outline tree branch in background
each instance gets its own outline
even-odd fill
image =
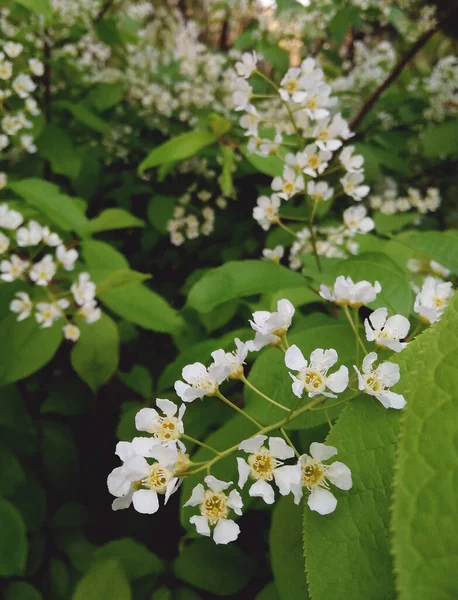
[[[410,49],[400,60],[395,67],[392,72],[382,83],[366,101],[359,112],[350,123],[350,129],[356,130],[366,115],[371,109],[378,99],[383,93],[399,76],[405,67],[429,40],[458,9],[456,5],[452,10],[447,13],[436,25],[420,37]]]
[[[111,7],[114,3],[114,0],[107,0],[102,6],[94,21],[94,25],[96,25],[100,22]]]

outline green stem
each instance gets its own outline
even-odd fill
[[[186,434],[181,434],[180,437],[182,439],[188,441],[208,450],[217,455],[221,454],[220,453],[219,451],[212,447],[190,436]]]
[[[355,335],[357,342],[361,347],[366,356],[367,355],[367,351],[360,337],[356,327],[354,323],[348,307],[349,306],[345,305],[343,307],[344,313]]]
[[[353,308],[353,317],[355,326],[356,336],[356,347],[355,351],[356,355],[356,364],[359,365],[359,345],[360,341],[359,328],[359,315],[358,310],[357,308]]]
[[[320,272],[322,271],[320,259],[317,250],[316,242],[315,233],[313,226],[315,216],[318,202],[316,200],[313,205],[308,226],[311,236],[311,241],[314,255],[318,270]]]
[[[297,458],[300,458],[300,455],[298,451],[284,429],[280,427],[280,431],[288,444],[293,450]]]
[[[252,422],[257,428],[262,429],[262,425],[257,421],[237,406],[224,396],[218,390],[215,395],[221,400],[240,414],[244,416],[244,417]]]
[[[240,379],[242,382],[250,388],[261,397],[270,403],[283,410],[287,411],[291,410],[289,408],[277,402],[271,398],[266,395],[257,388],[247,380],[245,376],[243,375]]]
[[[295,232],[287,226],[282,223],[280,219],[279,219],[277,223],[280,227],[289,233],[295,237],[293,238],[297,238],[297,236]]]

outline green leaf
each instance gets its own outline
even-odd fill
[[[233,299],[258,294],[273,292],[282,287],[305,286],[305,281],[301,275],[290,270],[283,266],[266,261],[252,260],[229,262],[220,267],[210,270],[191,288],[188,299],[189,306],[201,312],[208,312],[217,306]]]
[[[64,175],[72,179],[78,177],[81,167],[82,161],[74,146],[71,138],[65,131],[51,123],[46,126],[37,143],[40,154],[50,162],[53,173]]]
[[[22,466],[13,452],[4,446],[0,446],[0,471],[3,475],[0,479],[0,495],[5,496],[11,496],[24,481],[25,475]]]
[[[25,479],[19,489],[17,489],[11,500],[14,505],[19,511],[29,532],[38,532],[41,528],[46,517],[46,496],[42,487],[35,477],[32,472],[27,472]]]
[[[62,340],[61,320],[57,321],[53,327],[42,329],[32,317],[18,323],[15,315],[11,314],[0,323],[0,346],[9,350],[0,353],[0,385],[5,385],[22,379],[39,370],[53,358]]]
[[[95,392],[112,377],[117,368],[119,360],[119,332],[116,323],[107,315],[102,313],[101,319],[91,324],[80,324],[81,333],[80,337],[73,347],[71,354],[71,363],[77,373],[89,386]]]
[[[361,23],[361,14],[360,9],[356,6],[345,6],[336,12],[336,16],[330,22],[328,27],[333,41],[339,44],[342,43],[350,27],[359,28]]]
[[[306,322],[306,328],[301,333],[294,333],[294,328],[288,338],[289,344],[297,344],[307,360],[313,350],[319,347],[324,349],[333,348],[337,351],[339,357],[338,366],[343,364],[350,368],[353,363],[355,348],[354,336],[348,324],[344,322],[340,323],[325,317],[322,324],[315,323],[315,314]],[[262,352],[256,360],[248,378],[251,384],[277,402],[289,408],[296,406],[297,399],[292,392],[291,385],[291,380],[284,362],[284,355],[275,348],[268,348]],[[285,417],[285,411],[269,403],[250,388],[246,387],[244,391],[246,404],[245,411],[263,424],[275,423]],[[325,411],[307,411],[286,425],[288,429],[309,429],[327,421]],[[329,417],[334,419],[340,412],[341,406],[328,410]],[[328,404],[332,405],[336,401],[331,399]]]
[[[88,96],[89,102],[100,112],[110,109],[120,103],[124,94],[124,85],[121,81],[120,83],[108,84],[103,83],[98,85],[91,90]]]
[[[119,561],[115,560],[109,560],[101,562],[96,562],[89,571],[78,584],[71,600],[106,600],[109,598],[112,600],[131,600],[132,596],[131,590],[125,574]]]
[[[456,502],[458,495],[457,461],[458,449],[458,428],[456,396],[458,377],[456,368],[458,319],[458,294],[456,294],[440,321],[414,340],[400,355],[401,379],[396,389],[405,395],[407,403],[402,422],[394,478],[394,501],[392,523],[393,548],[399,598],[403,600],[449,600],[458,597],[458,581],[456,575],[456,557],[458,553],[458,524],[456,518]]]
[[[174,161],[179,161],[190,157],[196,154],[205,147],[215,142],[217,138],[214,134],[207,131],[200,130],[196,130],[179,135],[154,148],[140,164],[138,170],[140,176],[148,169],[166,163]]]
[[[458,237],[455,232],[424,231],[426,232],[412,232],[398,240],[423,254],[425,258],[434,260],[448,268],[454,273],[458,274]]]
[[[220,152],[222,160],[222,171],[221,175],[218,180],[222,193],[228,196],[232,197],[235,195],[235,191],[233,183],[234,159],[234,151],[232,147],[225,145],[220,145]]]
[[[362,280],[366,280],[373,284],[377,280],[381,285],[382,289],[375,300],[368,305],[372,308],[387,307],[391,312],[403,315],[408,317],[412,308],[412,292],[408,280],[405,276],[405,272],[398,265],[385,255],[380,253],[368,252],[342,262],[333,268],[332,272],[335,277],[339,275],[349,276],[356,282]]]
[[[378,212],[374,216],[375,228],[378,233],[383,235],[393,233],[391,232],[397,231],[413,223],[418,219],[418,215],[414,213],[409,213],[405,214],[401,213],[389,215]]]
[[[66,563],[59,559],[53,558],[50,560],[49,571],[49,576],[50,584],[53,595],[59,599],[62,598],[68,597],[68,593],[70,584],[69,571]]]
[[[362,396],[348,405],[326,439],[326,444],[334,446],[338,449],[337,460],[347,465],[352,472],[353,486],[350,491],[341,491],[333,487],[332,492],[338,499],[337,509],[331,514],[324,516],[310,510],[305,501],[304,506],[304,544],[310,594],[313,600],[348,600],[351,589],[351,600],[390,599],[395,597],[389,542],[387,533],[390,514],[389,508],[394,467],[395,447],[399,426],[399,414],[394,410],[386,410],[374,397]]]
[[[111,127],[110,123],[104,120],[94,113],[83,103],[75,103],[65,100],[59,100],[54,103],[54,106],[64,109],[70,112],[76,120],[82,123],[91,129],[99,133],[104,134],[108,133],[110,131]]]
[[[160,233],[167,233],[167,222],[173,218],[176,200],[177,197],[157,195],[152,197],[148,204],[147,210],[148,220]]]
[[[270,532],[270,554],[276,589],[281,600],[305,600],[309,598],[307,582],[303,566],[302,516],[301,508],[293,503],[293,497],[289,496],[280,499],[275,506],[272,516],[272,522]]]
[[[442,158],[451,155],[455,156],[458,152],[458,120],[453,120],[438,124],[430,124],[427,128],[423,137],[422,142],[424,153],[427,158]]]
[[[139,364],[134,364],[129,372],[123,373],[118,371],[118,377],[122,382],[125,385],[140,395],[145,399],[149,399],[152,398],[153,392],[153,381],[150,372],[143,366]]]
[[[145,546],[132,538],[122,538],[112,541],[96,549],[93,556],[95,561],[111,559],[118,559],[130,581],[149,575],[159,575],[163,570],[163,562]]]
[[[48,19],[52,15],[51,6],[49,0],[16,0],[18,3],[27,8],[31,11]]]
[[[0,498],[0,576],[4,577],[17,576],[23,575],[26,567],[27,551],[28,547],[26,535],[26,530],[24,522],[21,516],[17,510],[11,503],[4,499]]]
[[[75,502],[70,502],[65,504],[58,509],[52,520],[52,526],[56,528],[69,528],[82,527],[87,523],[89,516],[87,508],[82,504]]]
[[[295,306],[296,310],[300,307],[305,305],[317,303],[324,303],[324,300],[314,291],[304,285],[305,286],[282,289],[273,293],[268,299],[269,307],[269,311],[276,311],[277,302],[282,299],[288,299]]]
[[[69,196],[61,193],[58,187],[53,184],[39,179],[30,178],[9,184],[9,188],[22,197],[30,204],[38,209],[51,220],[50,221],[65,231],[74,231],[82,235],[86,233],[88,220],[85,216],[77,207]]]
[[[93,240],[85,240],[82,244],[82,254],[90,269],[97,272],[99,276],[96,281],[100,279],[100,274],[103,273],[102,277],[113,271],[123,269],[129,269],[129,264],[127,260],[123,255],[110,245],[104,242]]]
[[[88,222],[88,230],[92,233],[96,233],[104,231],[137,227],[145,227],[145,222],[123,209],[119,208],[109,208],[102,211],[99,215]]]
[[[56,423],[49,421],[43,421],[41,425],[41,451],[43,464],[46,477],[55,490],[62,490],[67,489],[68,482],[72,481],[73,485],[78,485],[79,475],[78,455],[70,428],[60,423]]]
[[[265,60],[277,71],[282,74],[288,70],[289,64],[289,52],[279,47],[277,43],[273,44],[261,43],[259,46],[258,50]]]
[[[66,372],[62,380],[53,382],[48,390],[49,395],[40,407],[40,414],[47,414],[51,413],[71,416],[80,415],[88,412],[93,406],[93,398],[87,393],[87,389],[83,382],[75,375]]]
[[[260,591],[255,598],[255,600],[282,600],[275,586],[274,582],[271,582]]]
[[[244,588],[252,577],[254,566],[253,561],[235,545],[219,546],[216,552],[213,540],[199,539],[184,546],[174,565],[174,573],[180,579],[189,584],[220,596],[236,594]]]
[[[248,151],[246,145],[240,146],[240,151],[249,163],[258,171],[272,177],[281,176],[284,169],[284,163],[276,156],[262,157]]]
[[[139,283],[148,279],[152,276],[151,275],[142,273],[129,269],[118,269],[120,270],[113,271],[99,282],[97,284],[97,294],[99,295],[106,292],[119,289],[124,288],[135,283]]]
[[[44,598],[39,591],[34,587],[28,583],[24,582],[13,582],[8,585],[5,591],[4,600],[41,600]]]

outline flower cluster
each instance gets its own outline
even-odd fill
[[[440,192],[438,188],[428,187],[424,196],[418,188],[409,187],[405,196],[400,196],[397,183],[391,178],[387,177],[383,181],[378,187],[382,190],[379,194],[371,195],[369,198],[370,207],[374,210],[379,210],[381,213],[389,215],[407,212],[413,209],[422,214],[426,214],[430,212],[435,212],[439,209],[441,202]]]
[[[9,208],[7,204],[0,204],[0,280],[5,283],[23,281],[33,286],[33,301],[26,291],[19,291],[10,304],[10,310],[18,315],[17,321],[22,321],[29,317],[35,308],[35,319],[42,328],[51,327],[55,321],[65,317],[67,322],[63,328],[65,338],[74,341],[79,338],[80,330],[72,321],[81,317],[87,323],[92,323],[100,319],[101,313],[95,298],[96,288],[88,273],[80,273],[77,282],[71,283],[68,278],[68,272],[73,271],[79,255],[74,247],[66,246],[58,234],[34,220],[24,222],[24,216],[19,212]],[[62,281],[71,284],[69,291],[62,291]]]

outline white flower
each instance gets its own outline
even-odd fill
[[[346,146],[341,152],[339,156],[339,160],[344,167],[348,173],[352,173],[361,172],[363,169],[364,160],[363,156],[359,155],[352,156],[355,149],[355,146]]]
[[[400,370],[399,365],[389,362],[380,363],[378,367],[374,369],[373,366],[377,358],[376,352],[371,352],[364,358],[362,366],[362,374],[354,364],[354,368],[358,376],[358,388],[367,394],[376,397],[385,408],[402,409],[407,403],[402,395],[390,391],[389,388],[395,385],[400,380]]]
[[[35,153],[37,151],[37,147],[34,143],[34,139],[33,136],[29,135],[24,135],[20,137],[20,143],[23,149],[27,152],[31,154]]]
[[[22,44],[9,41],[3,47],[3,48],[5,52],[10,58],[14,58],[18,57],[21,53],[23,49],[23,45]]]
[[[333,302],[340,306],[344,306],[348,305],[354,308],[357,308],[363,305],[368,304],[374,301],[377,294],[381,291],[381,287],[378,281],[375,281],[374,286],[365,280],[354,283],[350,277],[338,276],[332,289],[322,284],[319,293],[322,298]]]
[[[164,495],[166,504],[170,496],[179,488],[179,479],[175,477],[175,464],[178,458],[178,452],[173,448],[166,448],[159,445],[154,447],[151,451],[152,458],[157,461],[150,465],[143,456],[139,456],[134,450],[132,445],[127,442],[118,442],[115,453],[123,460],[123,465],[114,469],[108,477],[107,481],[109,492],[118,498],[112,504],[113,510],[128,508],[132,502],[136,511],[145,514],[154,514],[159,508],[159,502],[158,495]]]
[[[252,53],[247,52],[242,54],[240,61],[235,64],[235,68],[238,75],[244,79],[248,79],[256,69],[258,60],[259,58],[256,52],[250,52]]]
[[[352,172],[346,174],[340,181],[343,187],[345,193],[353,198],[354,200],[359,201],[363,199],[368,194],[370,190],[369,186],[365,185],[359,185],[364,181],[364,177],[362,173],[356,172]]]
[[[280,262],[283,257],[285,252],[285,248],[281,245],[277,245],[272,249],[265,248],[262,252],[263,256],[263,259],[268,260],[277,264]]]
[[[208,369],[201,363],[197,362],[190,365],[185,366],[182,371],[182,376],[185,382],[179,380],[175,382],[174,387],[177,394],[184,402],[191,402],[198,398],[202,398],[207,395],[213,395],[218,391],[218,387],[228,376],[230,372],[230,368],[225,365],[218,365],[212,364]]]
[[[0,232],[0,255],[6,253],[9,248],[10,242],[9,238],[7,236]]]
[[[15,78],[12,83],[12,87],[16,93],[20,98],[25,99],[32,92],[36,89],[36,85],[33,81],[29,75],[21,73]]]
[[[97,302],[95,300],[91,300],[84,303],[80,308],[78,312],[85,320],[87,324],[91,324],[97,321],[101,318],[101,309],[97,306]]]
[[[43,242],[47,245],[53,247],[59,246],[63,243],[61,239],[57,233],[54,233],[50,231],[49,227],[46,226],[42,228]]]
[[[264,435],[257,435],[240,443],[239,448],[249,454],[248,460],[237,458],[239,478],[238,485],[243,488],[249,477],[255,481],[249,489],[249,495],[253,497],[260,497],[268,504],[273,504],[275,499],[274,489],[270,483],[274,479],[282,495],[288,494],[292,483],[299,484],[300,477],[296,469],[291,466],[283,466],[281,461],[294,456],[294,451],[282,438],[274,437],[269,438],[269,449],[263,445],[268,437]]]
[[[10,304],[10,310],[18,315],[17,321],[21,321],[29,317],[31,313],[33,306],[32,302],[29,297],[27,293],[23,292],[18,292],[14,295],[18,298],[13,299]]]
[[[38,116],[41,112],[38,105],[37,101],[33,98],[32,97],[28,97],[25,101],[25,107],[28,112],[32,115],[34,116]]]
[[[374,220],[367,216],[367,209],[361,205],[359,206],[353,206],[346,209],[343,214],[343,219],[346,226],[352,233],[367,233],[373,230],[375,226]]]
[[[307,183],[307,192],[309,196],[311,196],[312,200],[317,203],[323,201],[327,201],[332,197],[334,192],[333,188],[330,188],[327,182],[322,181],[318,182],[318,183],[312,180]]]
[[[277,192],[278,197],[283,199],[288,200],[298,192],[304,189],[304,180],[302,175],[297,174],[295,170],[287,166],[286,165],[282,177],[277,176],[272,181],[271,186],[274,191]]]
[[[6,61],[0,61],[0,80],[2,80],[6,81],[10,79],[12,75],[13,69],[12,63],[9,61],[4,60]]]
[[[228,519],[230,508],[238,515],[241,515],[243,505],[241,497],[238,491],[232,490],[229,494],[225,494],[225,490],[232,485],[232,482],[225,482],[217,479],[211,475],[204,478],[205,482],[209,489],[206,490],[202,484],[198,484],[193,490],[191,496],[184,506],[199,506],[200,512],[200,516],[194,516],[190,518],[190,522],[195,525],[196,531],[200,534],[209,537],[213,537],[215,544],[226,544],[236,540],[240,532],[239,526],[232,519]],[[214,527],[213,532],[210,527]]]
[[[249,105],[246,110],[247,111],[240,119],[240,126],[244,129],[246,129],[245,135],[254,136],[258,136],[258,127],[261,121],[261,117],[254,106]]]
[[[186,405],[182,404],[179,409],[176,404],[166,399],[156,399],[156,404],[163,414],[162,417],[155,409],[149,408],[142,408],[136,415],[135,420],[135,424],[138,431],[146,431],[152,434],[157,443],[167,447],[169,446],[174,447],[178,446],[184,453],[186,447],[180,440],[180,435],[184,433],[183,417],[186,409]],[[146,440],[151,443],[151,438],[135,438]]]
[[[433,260],[431,260],[429,264],[429,265],[431,269],[434,274],[435,275],[442,278],[446,278],[450,276],[451,272],[450,270],[439,263]]]
[[[388,348],[396,352],[399,352],[408,345],[400,341],[407,336],[410,328],[410,324],[407,318],[401,315],[397,315],[387,318],[388,312],[387,308],[377,308],[364,322],[366,333],[366,337],[368,341],[375,341],[376,345],[382,348]]]
[[[42,328],[48,328],[52,326],[54,322],[62,316],[61,310],[58,304],[54,304],[41,302],[36,305],[37,312],[35,314],[36,321],[40,324]]]
[[[68,323],[63,327],[64,337],[66,339],[75,342],[79,339],[80,335],[80,329],[76,326],[72,324]]]
[[[0,227],[11,230],[16,230],[23,222],[23,216],[19,212],[9,209],[7,204],[0,204]]]
[[[28,62],[30,70],[35,76],[40,77],[44,74],[44,65],[41,61],[36,58],[30,58]]]
[[[281,339],[286,333],[291,324],[293,315],[295,311],[294,307],[290,301],[286,299],[282,299],[277,302],[277,312],[271,313],[267,311],[256,311],[253,315],[253,320],[249,320],[252,328],[256,333],[254,340],[247,342],[248,351],[257,351],[267,345],[280,345]]]
[[[2,273],[0,277],[3,281],[10,282],[14,281],[22,276],[24,272],[29,266],[29,261],[22,260],[19,256],[12,254],[9,260],[2,260],[0,263],[0,270]]]
[[[327,150],[332,152],[338,150],[342,145],[342,141],[338,138],[347,139],[352,135],[349,129],[346,121],[342,118],[340,114],[336,114],[332,119],[328,118],[322,119],[317,123],[313,133],[313,137],[316,138],[316,143],[319,148],[323,150]]]
[[[29,272],[29,276],[32,281],[37,285],[44,286],[48,285],[54,276],[56,272],[57,268],[55,263],[50,255],[45,255],[42,259],[33,265]]]
[[[19,227],[16,232],[16,240],[19,247],[23,247],[34,246],[38,245],[42,241],[43,235],[43,228],[37,221],[31,220],[28,225],[28,227]]]
[[[235,337],[236,351],[232,352],[226,352],[221,349],[212,352],[211,355],[214,360],[214,366],[222,371],[226,372],[228,369],[228,377],[234,379],[238,379],[244,375],[243,366],[249,350],[249,342],[244,343],[239,339]]]
[[[300,478],[300,483],[291,485],[291,491],[294,495],[296,504],[299,504],[302,497],[304,488],[310,492],[306,502],[310,509],[324,515],[334,512],[337,505],[337,499],[329,490],[329,482],[343,490],[349,490],[352,486],[352,478],[350,469],[342,462],[336,461],[329,466],[322,463],[337,454],[337,448],[320,443],[314,442],[310,446],[309,455],[304,454],[300,457],[296,467]]]
[[[313,143],[305,147],[303,154],[303,172],[315,178],[318,174],[322,174],[328,165],[328,161],[332,158],[332,153],[326,150],[319,149],[318,145]]]
[[[293,67],[288,70],[280,82],[280,86],[279,93],[282,99],[286,102],[292,101],[296,103],[300,103],[304,101],[306,97],[306,80],[303,71],[299,68],[295,68]]]
[[[252,89],[248,82],[243,79],[237,79],[235,85],[235,89],[232,96],[232,100],[236,111],[246,110],[250,103],[252,95]]]
[[[78,252],[74,249],[68,249],[68,251],[64,245],[59,245],[56,250],[56,258],[57,262],[61,264],[65,270],[70,271],[74,269],[75,263],[78,258]]]
[[[75,301],[78,305],[82,306],[90,302],[95,298],[96,290],[96,285],[90,279],[89,273],[83,272],[85,273],[80,273],[77,282],[73,284],[70,289],[73,295]]]
[[[414,305],[414,311],[418,314],[421,321],[429,324],[439,321],[450,299],[454,293],[452,283],[445,282],[441,279],[427,276],[424,281],[420,292],[417,294]]]
[[[278,195],[274,194],[270,197],[265,196],[260,196],[257,200],[257,206],[253,210],[253,217],[265,231],[269,230],[271,224],[278,221],[278,211],[281,201]]]
[[[311,353],[309,364],[298,347],[293,345],[285,352],[285,363],[288,368],[298,372],[297,377],[290,373],[291,378],[293,379],[292,390],[295,395],[300,398],[305,390],[310,398],[320,394],[329,397],[335,398],[336,394],[325,391],[327,387],[331,392],[340,393],[347,388],[349,380],[348,368],[342,365],[337,371],[328,376],[327,371],[338,361],[338,353],[333,349],[324,350],[319,348]]]

